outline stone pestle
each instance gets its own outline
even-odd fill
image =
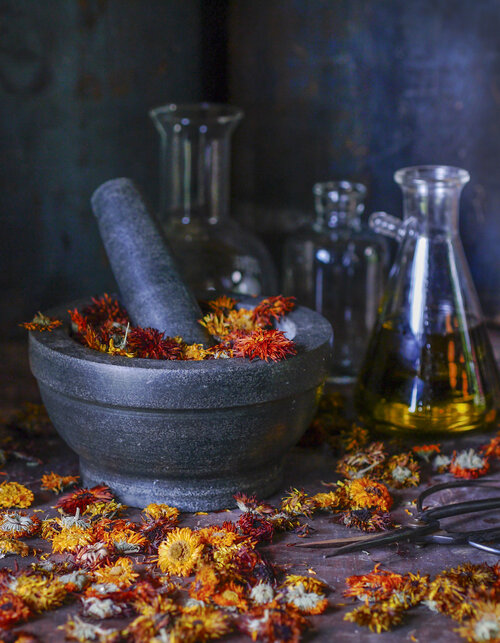
[[[169,336],[180,336],[188,343],[210,343],[209,335],[198,321],[202,316],[199,305],[181,277],[167,242],[158,225],[150,215],[142,196],[129,178],[117,178],[102,184],[94,193],[91,200],[92,207],[97,220],[101,236],[121,295],[121,299],[135,325],[159,329]]]

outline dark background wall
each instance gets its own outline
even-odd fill
[[[472,173],[471,185],[466,188],[462,205],[462,235],[483,304],[491,315],[500,310],[500,0],[271,0],[48,0],[2,0],[0,7],[0,241],[0,331],[5,334],[39,308],[114,287],[89,206],[90,193],[104,180],[121,175],[132,176],[142,185],[152,202],[157,203],[157,140],[147,114],[151,107],[171,101],[227,100],[244,108],[246,117],[234,136],[232,187],[236,216],[258,231],[270,243],[277,257],[284,231],[292,229],[312,208],[311,188],[314,181],[350,177],[368,183],[368,207],[401,213],[400,196],[391,176],[398,167],[420,163],[445,163],[463,166]]]

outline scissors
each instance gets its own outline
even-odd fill
[[[443,483],[435,485],[424,491],[418,496],[416,504],[417,513],[409,524],[389,532],[376,536],[364,536],[296,544],[295,547],[323,547],[330,546],[339,547],[333,552],[324,556],[328,558],[396,542],[412,542],[416,544],[430,543],[455,545],[460,544],[466,544],[489,553],[500,555],[500,524],[494,528],[459,531],[442,526],[440,520],[445,518],[500,508],[500,497],[485,498],[437,506],[427,509],[423,509],[423,501],[438,492],[447,489],[467,487],[477,487],[500,490],[500,487],[494,485],[495,480],[465,480],[467,481]]]

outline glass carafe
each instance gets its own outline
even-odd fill
[[[384,432],[401,432],[416,435],[431,433],[454,433],[486,428],[496,420],[499,385],[498,373],[476,293],[459,236],[458,223],[460,192],[470,178],[466,170],[445,166],[421,166],[401,169],[395,173],[395,181],[403,188],[404,220],[382,213],[374,213],[369,220],[375,230],[399,240],[400,244],[355,392],[355,403],[360,419],[367,425]]]
[[[284,293],[297,297],[299,303],[314,309],[322,314],[331,322],[334,333],[333,354],[330,381],[334,383],[348,383],[354,381],[359,370],[365,351],[369,334],[375,321],[378,306],[383,290],[387,259],[385,240],[376,237],[362,222],[366,189],[364,185],[347,181],[316,183],[313,189],[315,201],[315,220],[301,228],[287,239],[284,248]]]
[[[150,115],[160,135],[160,220],[185,279],[199,298],[213,297],[218,293],[231,293],[248,295],[275,294],[276,284],[274,266],[263,244],[229,217],[230,138],[234,129],[243,116],[241,109],[223,104],[200,103],[180,105],[170,104],[151,110]]]

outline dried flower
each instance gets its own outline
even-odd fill
[[[166,504],[161,504],[151,503],[142,510],[145,515],[149,518],[156,520],[160,518],[167,518],[174,524],[177,522],[180,514],[179,510]]]
[[[414,486],[418,486],[420,479],[420,473],[418,464],[413,458],[411,453],[403,453],[392,456],[384,466],[383,480],[390,486],[396,488],[401,488]]]
[[[240,585],[233,581],[229,581],[227,584],[223,585],[222,589],[220,590],[211,597],[214,603],[222,607],[229,607],[237,609],[239,611],[244,611],[247,609],[248,605],[246,597],[246,592],[243,586]]]
[[[67,593],[65,586],[57,580],[48,579],[37,576],[20,575],[10,585],[11,590],[25,602],[32,611],[37,612],[42,612],[60,607],[63,603]]]
[[[440,453],[441,449],[439,444],[430,444],[426,445],[417,445],[412,448],[413,453],[419,457],[427,462],[429,462],[431,458],[435,456]]]
[[[60,531],[52,536],[52,546],[53,552],[75,552],[80,548],[92,542],[93,538],[92,531],[75,526]]]
[[[0,628],[7,629],[20,623],[29,619],[31,615],[31,611],[27,604],[22,599],[11,592],[7,591],[0,595]]]
[[[403,575],[388,571],[379,569],[380,564],[376,564],[372,572],[362,575],[354,575],[347,578],[346,581],[348,588],[344,593],[345,596],[355,597],[361,600],[384,600],[390,597],[393,592],[402,588],[405,580]]]
[[[0,518],[0,538],[28,538],[34,536],[40,528],[41,522],[39,518],[35,516],[29,517],[23,512],[5,512]]]
[[[61,493],[65,489],[77,483],[79,476],[61,476],[53,472],[49,474],[44,474],[41,479],[41,488],[44,490],[52,491],[57,494]]]
[[[77,641],[80,643],[88,643],[88,641],[96,641],[100,643],[111,643],[118,639],[118,632],[85,622],[77,616],[69,617],[65,625],[58,627],[64,631],[66,640]]]
[[[455,477],[460,478],[473,479],[484,475],[489,469],[489,462],[487,457],[483,456],[471,448],[458,452],[454,452],[449,468],[449,470]]]
[[[186,527],[187,528],[177,528],[171,531],[163,542],[161,542],[158,548],[158,565],[162,571],[181,576],[189,576],[200,558],[203,548],[197,533]]]
[[[98,298],[92,297],[92,304],[86,307],[82,311],[82,315],[91,323],[95,325],[101,324],[105,322],[110,321],[123,325],[126,325],[129,320],[127,313],[117,300],[113,298],[106,293],[103,296]]]
[[[390,514],[386,512],[382,512],[369,508],[344,511],[339,514],[339,521],[347,527],[356,528],[368,532],[383,531],[393,529],[395,525]]]
[[[0,558],[3,558],[8,555],[19,555],[25,557],[29,555],[29,548],[27,544],[18,541],[14,539],[8,538],[0,538]]]
[[[176,360],[182,358],[182,347],[177,339],[168,337],[164,337],[164,333],[154,328],[143,328],[137,327],[130,330],[128,343],[131,350],[137,357],[151,359],[159,359]]]
[[[195,606],[185,608],[181,616],[175,620],[174,628],[167,634],[169,643],[202,643],[211,639],[215,639],[220,638],[231,631],[232,627],[230,618],[221,611],[210,607],[199,607]]]
[[[273,524],[265,518],[251,513],[243,513],[238,520],[238,526],[242,534],[255,540],[258,542],[266,540],[271,541],[273,537],[274,531]]]
[[[496,601],[482,601],[474,602],[474,616],[463,626],[455,630],[461,636],[471,643],[483,642],[496,643],[500,642],[500,602]]]
[[[274,320],[279,321],[284,315],[292,310],[295,306],[295,297],[285,297],[281,295],[265,298],[253,309],[253,319],[258,325],[263,327],[271,324]]]
[[[283,331],[258,328],[256,330],[236,336],[232,343],[235,357],[246,357],[250,359],[256,359],[278,361],[285,358],[290,355],[295,355],[297,352],[294,342],[286,337]]]
[[[315,501],[302,490],[294,489],[293,488],[289,490],[288,495],[281,499],[281,511],[294,516],[302,515],[310,518],[316,507]]]
[[[125,588],[130,586],[139,575],[133,570],[133,562],[130,558],[122,557],[117,559],[114,563],[100,567],[94,573],[96,580],[100,583],[111,583],[121,588]]]
[[[437,473],[443,473],[447,471],[452,459],[449,455],[439,454],[435,456],[433,463],[433,468],[439,472]]]
[[[236,300],[226,295],[222,295],[215,299],[208,302],[208,305],[214,312],[219,313],[226,315],[235,308],[236,304]]]
[[[88,489],[82,488],[64,496],[57,502],[56,507],[62,508],[64,512],[74,514],[78,510],[83,511],[91,504],[99,502],[106,502],[112,500],[112,491],[105,485],[101,485]]]
[[[346,495],[348,499],[347,504],[349,508],[354,509],[373,508],[378,509],[383,512],[387,512],[392,505],[393,500],[386,486],[369,478],[363,477],[338,484],[339,491],[342,495]]]
[[[363,450],[349,452],[340,459],[337,464],[336,471],[347,478],[353,479],[368,476],[372,478],[377,478],[381,477],[383,469],[383,464],[386,460],[387,456],[384,446],[381,442],[372,442]]]
[[[404,609],[401,605],[394,606],[389,603],[383,602],[375,604],[366,604],[355,609],[344,616],[344,620],[350,621],[359,625],[368,627],[371,631],[379,633],[390,630],[394,626],[400,624],[402,621]]]
[[[13,507],[27,508],[34,502],[34,493],[26,487],[16,482],[4,482],[0,484],[0,507],[8,508]]]
[[[33,318],[30,322],[24,322],[18,325],[30,331],[38,331],[40,332],[47,331],[49,332],[56,328],[62,326],[63,322],[60,320],[50,317],[44,315],[39,311]]]

